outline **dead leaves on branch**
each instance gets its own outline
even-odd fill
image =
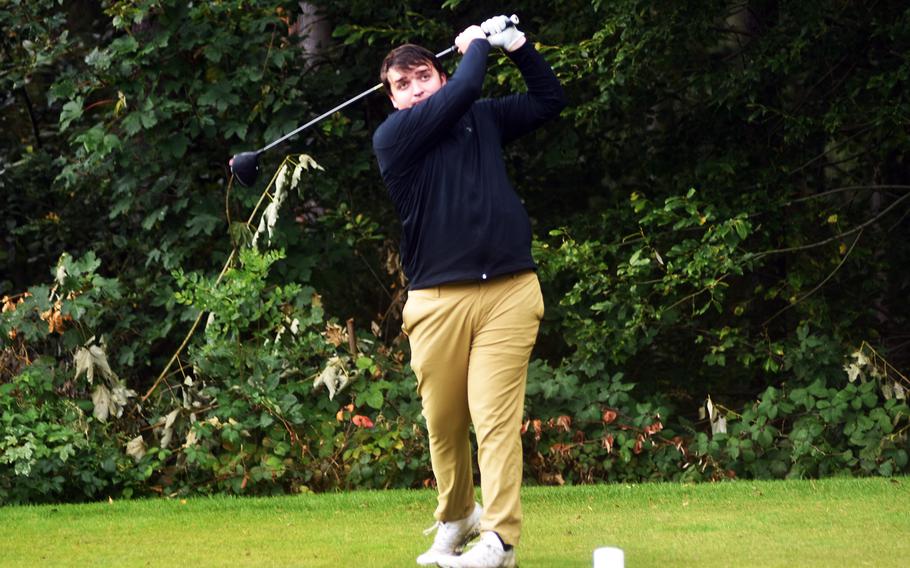
[[[92,395],[92,399],[94,407],[93,412],[93,416],[101,422],[105,422],[112,416],[118,418],[122,416],[123,410],[129,402],[129,399],[136,396],[136,392],[132,389],[128,389],[120,383],[110,387],[100,384],[94,388]]]
[[[88,385],[93,387],[91,396],[94,417],[102,423],[113,417],[119,418],[132,397],[136,396],[136,392],[126,387],[110,367],[103,342],[97,343],[93,335],[84,345],[76,349],[73,355],[75,370],[72,380],[68,382],[70,389],[83,377]],[[50,304],[49,308],[39,313],[40,320],[48,323],[48,334],[62,334],[66,329],[66,323],[72,321],[72,317],[63,313],[63,296],[57,292],[67,275],[62,263],[57,268],[55,279],[57,283],[50,291],[48,300]],[[2,301],[2,313],[16,312],[31,294],[26,292],[15,296],[3,296]],[[8,332],[10,339],[16,339],[19,333],[15,328]],[[79,294],[70,291],[65,298],[71,300]]]
[[[71,315],[63,313],[63,297],[57,294],[57,285],[50,292],[48,300],[52,303],[49,308],[38,313],[38,317],[48,325],[48,333],[62,335],[67,328],[65,324],[73,322]],[[9,313],[17,311],[28,298],[33,297],[29,291],[11,296],[4,296],[0,301],[2,305],[0,313]],[[15,340],[20,332],[14,328],[8,331],[8,339]],[[65,298],[72,301],[79,295],[74,292],[69,292]],[[61,277],[59,270],[57,277]],[[66,277],[64,272],[62,277]]]
[[[253,248],[258,248],[259,239],[264,234],[266,235],[267,243],[270,244],[278,218],[278,213],[287,196],[287,190],[298,187],[303,173],[308,170],[324,170],[313,158],[306,154],[300,154],[295,161],[291,156],[286,157],[273,179],[273,183],[269,187],[275,189],[271,194],[268,187],[263,197],[268,196],[269,202],[261,216],[256,231],[253,236],[252,243]]]
[[[349,337],[346,329],[337,324],[331,322],[326,324],[326,328],[323,334],[327,342],[336,348],[349,343]]]
[[[74,360],[76,367],[74,380],[77,380],[84,375],[87,382],[92,386],[95,382],[96,373],[100,380],[92,392],[93,416],[101,422],[105,422],[111,417],[121,418],[124,409],[129,403],[130,399],[136,396],[136,391],[126,388],[110,367],[103,344],[95,344],[93,336],[84,346],[77,349],[74,355]]]
[[[358,339],[354,331],[353,318],[347,321],[347,328],[332,322],[327,322],[323,336],[326,344],[337,350],[347,345],[347,354],[335,354],[327,360],[324,368],[314,376],[313,385],[314,390],[325,387],[331,401],[340,392],[360,376],[378,378],[382,376],[383,372],[373,359],[364,355],[362,350],[368,350],[368,346],[373,344],[373,340],[362,338]],[[388,355],[384,347],[379,346],[377,352]],[[378,326],[374,322],[372,328],[375,335]]]
[[[129,441],[125,450],[126,454],[133,458],[137,463],[143,458],[147,450],[147,447],[143,438],[142,435],[139,435]]]
[[[72,321],[72,317],[68,315],[63,315],[62,310],[61,301],[58,299],[51,308],[41,313],[39,317],[48,324],[48,333],[53,333],[62,334],[65,330],[64,322],[68,321]]]
[[[323,386],[327,389],[330,401],[336,394],[344,389],[351,381],[351,376],[344,361],[338,356],[334,356],[329,359],[324,369],[315,378],[313,384],[313,389],[315,390]]]
[[[32,295],[28,292],[14,296],[13,297],[7,296],[2,297],[2,313],[13,312],[24,302],[26,298]],[[18,331],[14,328],[8,331],[8,335],[9,339],[14,340],[18,337]]]
[[[531,433],[533,441],[527,444],[531,454],[528,462],[540,482],[547,485],[562,485],[566,482],[563,474],[567,468],[577,471],[582,482],[593,481],[585,477],[592,470],[581,465],[585,446],[597,445],[610,456],[604,459],[619,459],[616,445],[622,443],[623,451],[633,455],[641,454],[648,448],[671,447],[678,451],[683,459],[688,459],[688,452],[679,436],[669,440],[657,435],[665,428],[659,414],[653,417],[643,426],[635,426],[629,423],[633,420],[617,422],[621,415],[616,409],[603,409],[600,421],[582,421],[565,414],[544,420],[537,418],[527,419],[521,426],[522,437]],[[602,434],[591,437],[591,428],[598,424],[603,427]]]
[[[882,394],[886,400],[896,399],[901,400],[906,400],[910,389],[910,380],[876,351],[871,345],[863,341],[858,349],[850,354],[848,363],[843,366],[849,382],[853,383],[857,381],[864,382],[871,380],[877,381]]]
[[[348,369],[349,357],[336,355],[328,359],[324,368],[314,379],[313,386],[314,391],[324,386],[328,392],[329,399],[332,400],[336,394],[341,391],[351,382],[352,374]],[[336,348],[350,344],[350,336],[347,329],[337,324],[328,322],[323,333],[326,343]]]
[[[93,384],[96,370],[98,370],[104,378],[116,381],[117,377],[115,373],[110,368],[105,351],[102,346],[93,344],[94,337],[87,342],[87,347],[81,347],[77,349],[74,355],[74,361],[76,366],[75,379],[79,379],[84,374],[89,384]]]
[[[50,308],[39,313],[39,319],[47,323],[49,334],[62,334],[66,329],[66,322],[72,322],[72,317],[68,314],[63,314],[62,298],[56,296],[56,291],[52,289],[50,301],[53,302]],[[32,295],[28,292],[12,296],[4,296],[0,302],[2,302],[2,313],[14,312]],[[8,331],[8,337],[12,340],[18,338],[18,330],[12,329]],[[70,300],[76,296],[70,293]]]

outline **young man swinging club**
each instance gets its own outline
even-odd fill
[[[382,63],[380,76],[395,110],[374,133],[373,143],[381,174],[402,223],[401,258],[410,285],[401,328],[408,336],[429,436],[432,466],[438,487],[437,534],[431,548],[417,558],[418,565],[483,568],[514,567],[522,520],[519,494],[523,464],[520,431],[528,363],[544,307],[530,247],[531,233],[528,216],[507,176],[501,147],[559,114],[566,104],[561,86],[548,64],[504,15],[465,29],[454,41],[463,58],[455,74],[449,79],[430,50],[408,44],[392,50]],[[527,85],[527,92],[496,99],[479,99],[490,46],[502,48],[519,69]],[[469,424],[475,426],[484,509],[474,501]],[[465,543],[481,532],[480,542],[461,555]]]

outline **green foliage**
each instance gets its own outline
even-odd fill
[[[697,198],[696,191],[692,189],[683,197],[668,197],[661,206],[655,206],[637,192],[632,194],[631,201],[640,234],[607,244],[594,240],[578,241],[572,238],[569,228],[551,230],[550,235],[564,238],[558,249],[539,245],[538,253],[546,278],[559,279],[567,272],[573,275],[574,284],[559,303],[567,308],[562,324],[567,332],[564,340],[576,349],[575,355],[590,361],[606,361],[621,365],[632,355],[650,347],[663,329],[677,327],[681,319],[702,317],[710,308],[720,312],[726,298],[726,279],[742,275],[752,259],[739,248],[752,229],[744,214],[720,220],[713,205]],[[605,214],[602,221],[605,228],[615,221]]]
[[[422,486],[431,482],[426,443],[399,317],[406,285],[396,253],[398,221],[376,169],[369,138],[391,107],[382,95],[362,101],[287,144],[287,153],[316,155],[327,173],[297,170],[287,197],[255,251],[248,216],[260,201],[260,189],[230,185],[227,156],[258,147],[374,83],[385,50],[408,40],[441,49],[465,26],[490,16],[488,7],[469,2],[319,3],[332,39],[317,55],[303,50],[294,23],[301,7],[295,2],[234,0],[216,3],[37,0],[4,4],[0,112],[0,267],[0,385],[4,424],[0,463],[0,501],[85,500],[109,494],[255,493],[359,487]],[[522,28],[557,71],[571,102],[562,117],[505,149],[510,173],[531,217],[547,311],[529,373],[525,442],[528,476],[541,483],[841,475],[894,475],[908,472],[906,303],[910,246],[900,237],[907,224],[910,9],[897,0],[865,5],[845,3],[573,1],[516,4]],[[491,55],[485,94],[495,96],[523,89],[522,79],[504,55]],[[102,420],[94,414],[98,385],[133,392],[122,416]],[[75,371],[93,352],[110,365],[100,384]],[[284,165],[278,152],[262,156],[263,174]],[[710,396],[714,413],[699,415]]]
[[[656,3],[643,10],[637,1],[596,5],[603,16],[595,32],[550,54],[574,101],[567,112],[579,134],[553,143],[581,169],[596,174],[581,182],[555,183],[580,206],[561,218],[548,213],[550,236],[534,245],[550,305],[541,335],[549,367],[559,368],[550,381],[570,377],[581,399],[625,416],[623,424],[661,412],[664,441],[679,447],[672,460],[666,443],[656,443],[648,472],[672,478],[810,476],[851,473],[859,475],[906,471],[901,454],[908,449],[903,406],[881,396],[854,409],[867,425],[872,413],[890,418],[893,431],[872,429],[866,441],[832,433],[858,418],[826,410],[825,417],[805,418],[803,408],[779,407],[773,431],[749,410],[771,390],[787,393],[824,381],[844,399],[854,396],[840,368],[849,352],[865,341],[896,348],[881,371],[887,382],[905,386],[906,347],[898,338],[907,320],[900,293],[908,280],[888,267],[906,258],[907,249],[887,229],[905,224],[905,173],[906,151],[877,151],[900,127],[868,97],[882,85],[879,73],[867,61],[885,62],[899,77],[906,62],[893,57],[888,46],[905,43],[908,11],[897,3],[878,5],[874,16],[825,3],[799,7],[762,3],[734,9],[722,3]],[[708,420],[696,415],[707,395],[738,411],[726,414],[730,430],[769,444],[754,463],[744,465],[736,451],[728,455],[724,433],[712,439]],[[552,439],[579,452],[618,434],[595,422]],[[581,417],[582,407],[532,395],[528,402],[532,418]],[[629,401],[609,405],[596,388],[616,381],[617,372],[632,388]],[[566,479],[583,479],[588,470],[580,455],[559,470]],[[897,108],[908,109],[906,98],[889,96]],[[605,465],[589,477],[612,478]],[[891,172],[882,178],[866,173],[881,167]],[[868,278],[869,262],[882,271]],[[833,58],[845,67],[818,63]]]
[[[708,461],[723,463],[739,476],[765,478],[785,476],[789,478],[816,477],[852,472],[862,475],[892,475],[907,468],[908,454],[903,438],[910,425],[910,409],[904,395],[904,389],[860,350],[853,354],[854,361],[844,367],[847,372],[833,372],[822,365],[800,369],[798,363],[806,359],[822,360],[827,338],[820,334],[810,335],[807,326],[800,326],[794,346],[790,346],[783,362],[784,367],[793,370],[795,380],[778,388],[768,387],[755,402],[744,409],[740,415],[731,414],[727,434],[718,434],[710,443],[702,436],[697,449]]]
[[[310,288],[297,285],[275,286],[268,281],[269,270],[285,256],[283,250],[262,252],[244,248],[239,252],[239,265],[228,270],[220,282],[177,271],[177,300],[209,314],[203,341],[189,351],[194,376],[185,378],[172,424],[176,439],[186,439],[163,471],[176,491],[224,491],[236,493],[268,493],[280,490],[298,491],[342,487],[381,487],[418,484],[426,475],[425,442],[409,421],[385,404],[390,398],[402,406],[408,398],[401,387],[402,365],[390,362],[387,349],[371,340],[354,338],[356,356],[342,352],[351,345],[339,326],[324,322],[320,297]],[[332,381],[341,374],[345,381],[339,386]],[[316,386],[325,386],[330,396],[326,397]],[[367,415],[382,411],[374,421]],[[415,403],[405,408],[413,414]],[[161,450],[169,445],[160,440]]]
[[[117,429],[98,425],[91,416],[91,403],[79,399],[80,386],[70,378],[63,379],[51,358],[40,358],[11,381],[0,385],[0,419],[3,435],[0,439],[0,503],[54,502],[65,500],[98,499],[113,495],[132,496],[134,488],[144,481],[141,474],[122,451]]]

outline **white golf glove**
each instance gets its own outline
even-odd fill
[[[488,35],[487,39],[492,47],[499,47],[507,51],[513,51],[523,44],[520,40],[524,39],[525,35],[514,26],[509,25],[510,20],[507,16],[502,15],[490,18],[483,22],[479,27]]]

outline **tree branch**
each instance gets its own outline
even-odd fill
[[[725,280],[729,274],[725,274],[715,280],[716,282],[688,295],[661,311],[661,313],[666,313],[683,303],[715,288],[719,284]]]
[[[753,258],[757,259],[768,255],[782,253],[800,251],[818,247],[840,239],[862,230],[867,227],[873,224],[902,202],[910,197],[910,193],[908,193],[893,202],[893,203],[876,216],[860,225],[850,230],[821,241],[807,245],[778,249],[757,253]]]
[[[20,90],[26,105],[32,128],[35,140],[35,144],[38,149],[41,149],[42,147],[36,115],[30,98],[24,85]]]
[[[799,203],[834,194],[847,191],[868,190],[893,189],[910,190],[910,185],[863,185],[861,186],[848,186],[836,188],[820,193],[788,201],[785,205]]]
[[[827,149],[801,166],[787,173],[788,177],[794,175],[807,168],[811,165],[831,152],[839,148],[859,136],[867,132],[873,128],[874,124],[869,124],[862,128],[857,132],[844,140]]]
[[[851,246],[839,263],[831,273],[815,287],[792,303],[784,307],[762,323],[762,327],[766,327],[773,320],[787,310],[793,307],[813,294],[823,287],[843,265],[852,252],[859,240],[862,234],[862,230],[860,230]]]
[[[158,376],[153,384],[139,401],[143,404],[154,392],[167,375],[170,369],[189,342],[196,330],[206,312],[201,310],[184,339],[165,367]],[[274,185],[278,174],[288,161],[288,157],[286,157],[275,173],[263,192],[248,219],[245,225],[250,226],[265,198],[269,195],[269,191]],[[235,244],[228,258],[214,283],[215,287],[220,283],[238,255],[239,249],[239,245]],[[229,189],[233,181],[233,176],[229,182]]]

